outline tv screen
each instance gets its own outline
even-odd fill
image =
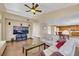
[[[26,34],[30,31],[28,31],[28,27],[17,26],[13,26],[13,34]]]

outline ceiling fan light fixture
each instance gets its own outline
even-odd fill
[[[32,7],[29,7],[27,4],[23,4],[31,10],[29,10],[25,12],[30,12],[30,11],[34,14],[36,14],[36,12],[41,12],[43,11],[36,9],[40,6],[36,3],[37,4],[33,3],[32,2]]]
[[[35,13],[36,12],[33,8],[31,11],[31,12]]]

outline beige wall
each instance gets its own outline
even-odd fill
[[[13,26],[21,26],[21,23],[23,27],[24,26],[28,27],[28,23],[27,22],[17,21],[13,21],[9,19],[10,20],[6,20],[6,40],[8,41],[12,39],[10,38],[15,38],[15,35],[13,33]],[[8,25],[8,22],[11,22],[11,25]],[[30,31],[30,30],[29,29],[29,31]]]
[[[40,37],[40,23],[36,22],[33,22],[32,27],[32,37]]]
[[[42,34],[40,30],[41,29],[41,27],[43,24],[41,24],[35,20],[32,19],[33,21],[30,22],[27,22],[25,18],[24,19],[15,15],[9,14],[8,15],[6,13],[4,17],[5,18],[5,24],[6,24],[6,26],[4,26],[6,29],[5,29],[5,35],[6,35],[6,38],[5,39],[8,40],[8,41],[11,40],[11,38],[15,38],[15,35],[13,35],[13,31],[12,31],[13,30],[13,26],[20,26],[20,24],[23,24],[23,26],[27,26],[28,23],[30,23],[31,25],[29,29],[30,30],[30,32],[29,34],[28,37],[33,37],[33,36],[40,37],[41,34]],[[8,25],[8,22],[11,22],[11,25]],[[9,17],[8,16],[9,15]],[[7,15],[7,16],[6,15]],[[9,18],[10,17],[10,18]],[[47,31],[46,32],[47,32]]]
[[[0,17],[1,29],[1,40],[5,40],[5,35],[6,37],[5,30],[5,21],[4,12],[2,12],[6,10],[4,5],[1,3],[0,6]]]
[[[0,25],[0,41],[2,37],[1,34],[2,36],[1,30],[2,32],[1,26],[1,22]]]
[[[20,24],[23,24],[23,26],[27,26],[27,24],[28,24],[32,25],[32,21],[27,21],[27,19],[31,19],[30,20],[32,19],[28,18],[16,15],[8,13],[2,12],[2,20],[0,21],[2,24],[2,40],[9,40],[13,37],[15,37],[12,33],[12,29],[13,31],[12,26],[16,25],[14,26],[20,26]],[[32,26],[30,26],[29,29],[30,31],[28,35],[30,38],[32,35]],[[12,22],[11,26],[8,26],[8,23],[9,21]],[[11,36],[11,37],[10,38],[10,36]]]
[[[33,23],[32,21],[32,37],[35,37],[33,36],[42,38],[45,37],[48,33],[48,24],[39,22],[38,21],[34,21]]]
[[[45,23],[40,23],[40,35],[42,39],[44,37],[47,36],[48,32],[48,25]]]
[[[0,12],[0,17],[1,29],[1,40],[5,40],[5,20],[3,16],[4,16],[4,14],[1,10]]]
[[[1,29],[2,25],[1,27],[1,21],[0,23],[0,40],[2,40],[2,27]],[[2,18],[1,16],[2,16],[0,12],[0,22]]]

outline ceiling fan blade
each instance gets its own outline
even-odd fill
[[[42,12],[42,10],[35,10],[38,12]]]
[[[29,10],[25,12],[30,12],[32,10]]]
[[[32,9],[35,9],[34,4],[33,2],[32,5]]]
[[[31,7],[27,6],[29,5],[24,4],[25,6],[31,9]]]
[[[36,4],[35,7],[36,8],[40,5]]]

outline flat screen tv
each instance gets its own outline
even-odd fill
[[[26,34],[30,31],[28,31],[28,27],[20,26],[13,26],[13,34]]]

